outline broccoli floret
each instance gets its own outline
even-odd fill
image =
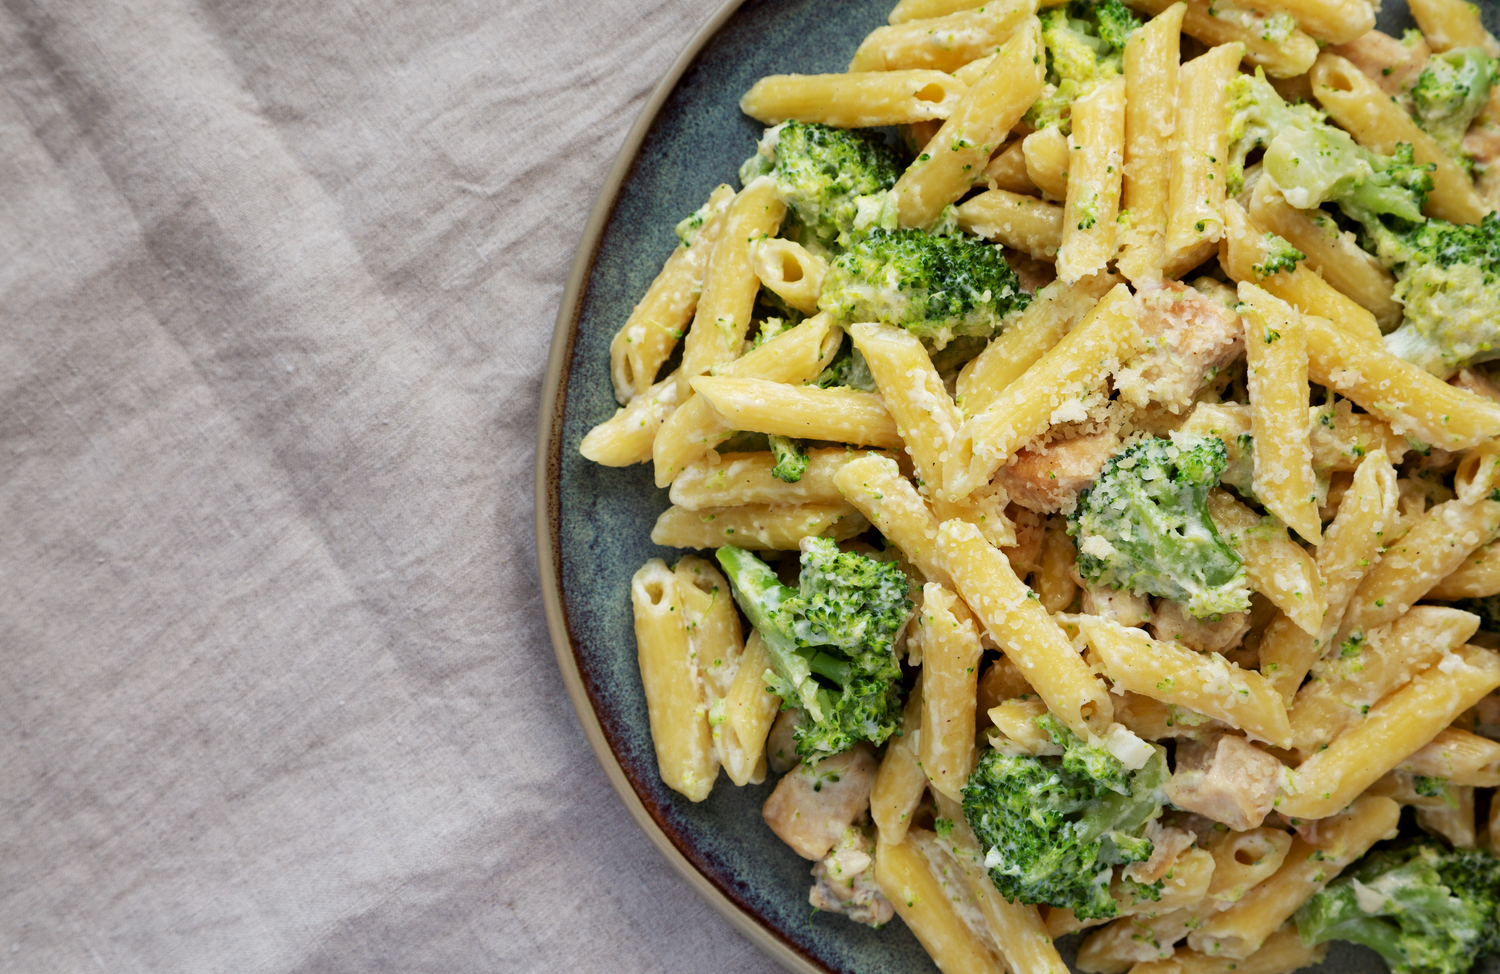
[[[1068,519],[1068,531],[1078,539],[1078,570],[1090,581],[1160,596],[1182,603],[1188,613],[1202,619],[1249,608],[1249,594],[1244,566],[1236,551],[1220,538],[1207,511],[1207,493],[1219,480],[1228,463],[1227,447],[1216,437],[1179,436],[1176,440],[1144,438],[1107,461],[1096,483],[1081,494],[1076,508]]]
[[[874,321],[902,327],[940,349],[957,336],[991,336],[1006,316],[1024,310],[1031,298],[1021,289],[1017,276],[1004,259],[1001,248],[966,235],[938,236],[918,230],[874,230],[854,240],[847,251],[834,259],[825,278],[817,306],[840,322]]]
[[[1299,251],[1283,238],[1268,231],[1265,235],[1266,255],[1264,262],[1251,266],[1257,279],[1264,279],[1282,271],[1293,271],[1299,262],[1306,259],[1306,255]]]
[[[1120,0],[1071,0],[1065,5],[1040,12],[1043,44],[1046,52],[1046,87],[1026,115],[1026,121],[1035,129],[1057,124],[1067,127],[1070,104],[1102,83],[1122,74],[1124,49],[1130,34],[1142,24]]]
[[[1160,791],[1168,776],[1164,750],[1159,747],[1141,770],[1130,773],[1102,747],[1080,740],[1049,714],[1035,721],[1065,751],[1062,757],[1011,755],[993,750],[986,753],[966,783],[962,794],[965,817],[986,852],[985,864],[995,888],[1009,900],[1071,908],[1082,919],[1113,917],[1120,909],[1109,893],[1112,865],[1148,859],[1154,846],[1143,834],[1148,821],[1160,814],[1163,797]]]
[[[828,539],[808,538],[802,541],[800,588],[783,586],[771,568],[752,553],[731,546],[719,549],[717,556],[730,582],[735,600],[763,639],[773,662],[766,685],[783,700],[783,707],[802,707],[806,717],[794,733],[798,755],[811,762],[844,751],[863,739],[879,745],[901,726],[901,669],[894,650],[895,640],[911,613],[907,577],[897,565],[842,551]]]
[[[800,480],[809,463],[808,453],[800,440],[790,437],[772,434],[768,438],[769,446],[775,460],[771,475],[786,483],[796,483]]]
[[[1495,80],[1496,63],[1481,47],[1453,49],[1430,57],[1410,92],[1416,122],[1453,158],[1468,166],[1472,162],[1462,149],[1462,139],[1470,124],[1486,105],[1491,87]]]
[[[1237,195],[1243,187],[1245,159],[1252,150],[1268,146],[1277,134],[1291,127],[1310,128],[1324,123],[1324,113],[1304,103],[1288,105],[1266,79],[1262,68],[1253,75],[1238,75],[1228,84],[1228,102],[1229,106],[1227,184],[1228,195]]]
[[[1476,225],[1455,225],[1433,218],[1403,231],[1377,228],[1376,253],[1399,277],[1393,296],[1404,305],[1404,319],[1399,329],[1385,337],[1386,350],[1444,379],[1464,366],[1500,357],[1500,252],[1500,215],[1489,213]]]
[[[867,131],[836,129],[821,124],[790,121],[766,130],[755,154],[739,170],[743,184],[765,173],[775,177],[778,194],[791,210],[797,223],[808,229],[824,246],[843,244],[854,225],[859,208],[858,198],[883,194],[893,187],[902,169],[894,150],[876,135]]]
[[[1332,939],[1364,944],[1381,954],[1394,974],[1466,974],[1480,955],[1500,949],[1500,860],[1476,850],[1449,850],[1428,838],[1380,847],[1363,857],[1351,872],[1332,883],[1297,910],[1296,921],[1302,942],[1309,946]]]
[[[878,392],[877,386],[861,351],[853,345],[852,340],[845,334],[839,351],[827,369],[811,380],[811,384],[822,388],[845,387],[868,392]]]

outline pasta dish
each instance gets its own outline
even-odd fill
[[[583,438],[581,454],[603,465],[649,464],[671,500],[650,538],[678,555],[647,560],[630,582],[640,671],[660,778],[686,801],[774,777],[763,823],[810,865],[809,905],[877,928],[900,918],[945,973],[1066,974],[1057,938],[1081,932],[1076,968],[1094,974],[1280,974],[1318,963],[1335,939],[1374,948],[1396,974],[1465,974],[1500,942],[1500,373],[1500,139],[1500,45],[1463,0],[1409,0],[1419,28],[1398,39],[1377,31],[1370,0],[988,0],[901,0],[839,74],[766,76],[742,96],[741,109],[767,128],[738,172],[675,228],[679,242],[611,344],[611,376],[620,408]]]

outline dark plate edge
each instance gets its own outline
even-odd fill
[[[654,120],[684,72],[745,0],[728,0],[702,25],[656,86],[624,141],[600,189],[581,236],[560,303],[543,380],[535,457],[534,508],[537,559],[544,613],[557,662],[574,709],[597,760],[632,818],[671,867],[717,912],[757,946],[795,974],[830,974],[827,970],[739,904],[701,873],[668,835],[637,794],[610,747],[579,669],[561,591],[558,495],[553,486],[559,477],[564,380],[572,360],[580,299],[606,225],[624,181]]]

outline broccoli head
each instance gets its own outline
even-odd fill
[[[1147,823],[1161,812],[1161,789],[1168,777],[1164,750],[1156,745],[1154,754],[1139,771],[1129,772],[1105,748],[1079,739],[1049,713],[1035,720],[1063,751],[1062,756],[1011,755],[992,749],[981,758],[961,794],[965,817],[986,852],[985,864],[995,888],[1009,900],[1071,908],[1080,919],[1109,918],[1120,912],[1109,891],[1113,865],[1149,859],[1154,847],[1144,834]]]
[[[1072,101],[1087,94],[1100,84],[1122,74],[1124,48],[1130,35],[1142,22],[1119,0],[1070,0],[1065,5],[1041,11],[1042,36],[1046,54],[1046,87],[1025,118],[1035,128],[1067,124],[1067,114]]]
[[[774,177],[779,195],[791,210],[797,221],[825,246],[843,244],[854,225],[859,208],[858,199],[884,193],[893,187],[902,168],[893,149],[874,133],[856,130],[835,129],[821,124],[790,121],[766,130],[755,154],[741,167],[740,178],[744,184],[765,173]]]
[[[790,437],[772,434],[768,438],[769,448],[775,461],[772,471],[773,476],[786,483],[794,483],[799,482],[810,461],[808,453],[800,440]]]
[[[1324,113],[1304,103],[1288,105],[1266,79],[1262,68],[1253,75],[1238,74],[1228,85],[1228,109],[1230,114],[1228,133],[1227,191],[1232,197],[1243,189],[1245,160],[1251,150],[1268,146],[1277,134],[1289,128],[1310,128],[1324,123]]]
[[[1393,294],[1404,307],[1402,326],[1385,338],[1386,350],[1444,379],[1464,366],[1500,357],[1500,214],[1489,213],[1476,225],[1456,225],[1432,218],[1401,231],[1382,231],[1377,253],[1396,273],[1398,282]]]
[[[809,537],[802,542],[801,571],[797,590],[781,584],[773,570],[751,552],[732,547],[719,548],[717,556],[730,582],[735,599],[763,640],[773,663],[767,674],[768,687],[783,699],[783,707],[802,707],[806,716],[795,732],[797,754],[810,762],[846,750],[863,739],[879,745],[900,727],[902,674],[893,644],[911,613],[907,577],[897,565],[841,551],[831,540]]]
[[[1227,447],[1218,437],[1179,436],[1174,440],[1147,437],[1108,460],[1096,482],[1081,494],[1076,508],[1069,516],[1068,531],[1078,539],[1078,569],[1088,581],[1163,597],[1181,603],[1189,614],[1201,618],[1248,609],[1249,594],[1245,571],[1239,555],[1219,536],[1207,510],[1207,492],[1218,483],[1228,463]]]
[[[1266,246],[1265,251],[1265,259],[1260,263],[1252,265],[1252,269],[1258,281],[1283,271],[1293,271],[1298,263],[1306,259],[1306,255],[1299,251],[1283,238],[1273,233],[1267,232],[1264,236]]]
[[[1491,87],[1495,81],[1496,63],[1481,47],[1454,49],[1431,56],[1410,91],[1416,121],[1439,145],[1446,153],[1467,166],[1471,162],[1462,149],[1462,140],[1470,124],[1486,105]]]
[[[817,305],[840,322],[879,322],[900,326],[940,349],[957,336],[991,336],[1006,316],[1024,310],[1030,300],[999,248],[967,235],[938,236],[918,230],[872,230],[856,239],[830,264]]]
[[[1353,869],[1302,905],[1295,918],[1301,940],[1308,946],[1330,940],[1342,940],[1365,945],[1380,953],[1394,974],[1466,974],[1480,955],[1500,949],[1500,860],[1478,850],[1448,849],[1426,838],[1379,847],[1362,858]]]
[[[875,393],[878,389],[865,358],[846,333],[839,351],[828,367],[810,382],[822,388],[845,387]]]

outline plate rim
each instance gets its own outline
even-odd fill
[[[570,634],[562,593],[560,546],[559,493],[554,488],[561,473],[563,382],[572,361],[583,288],[594,264],[605,227],[615,207],[625,178],[638,156],[646,136],[685,71],[746,0],[726,0],[703,22],[654,88],[626,136],[598,192],[581,235],[559,305],[543,379],[534,465],[534,530],[543,610],[555,657],[571,703],[595,757],[630,816],[667,863],[704,901],[756,946],[795,974],[833,974],[829,969],[806,954],[775,929],[739,905],[695,867],[654,818],[633,787],[608,742],[584,683]]]

